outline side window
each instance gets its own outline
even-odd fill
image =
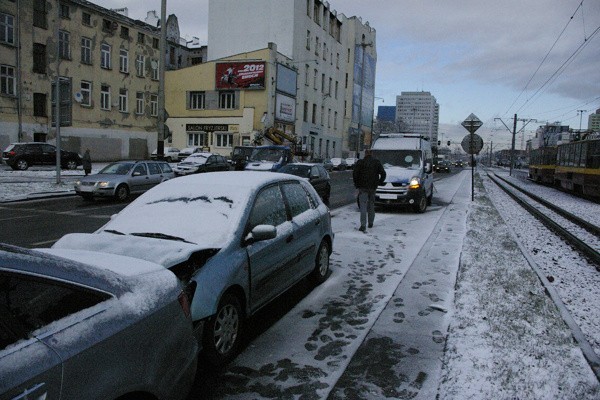
[[[161,163],[160,166],[164,174],[165,173],[169,173],[173,172],[169,164],[167,163]]]
[[[161,171],[159,165],[155,163],[149,163],[148,166],[150,174],[154,175],[155,174],[161,174]]]
[[[314,167],[311,167],[310,174],[311,178],[313,176],[320,176],[320,172],[318,167],[317,166],[313,166]]]
[[[208,164],[214,164],[216,162],[216,158],[215,156],[212,156],[208,157],[208,158],[206,162]]]
[[[0,314],[8,314],[9,320],[10,328],[17,332],[23,338],[29,337],[35,330],[74,313],[93,306],[109,298],[109,295],[47,279],[33,277],[21,274],[6,272],[0,272]]]
[[[281,186],[285,196],[288,202],[292,216],[293,217],[297,216],[312,208],[307,193],[301,185],[300,183],[287,183]]]
[[[145,164],[138,164],[134,169],[133,173],[135,174],[138,173],[141,175],[147,175],[147,172]]]
[[[249,230],[251,230],[258,225],[272,225],[277,226],[283,223],[287,220],[287,214],[282,194],[278,186],[271,186],[262,190],[257,196],[250,214],[249,223]]]

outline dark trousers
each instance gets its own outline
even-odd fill
[[[367,227],[367,221],[369,226],[373,225],[375,214],[375,189],[369,189],[359,188],[358,200],[359,204],[360,212],[360,227]]]

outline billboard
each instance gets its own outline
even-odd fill
[[[281,64],[277,64],[277,77],[276,90],[284,92],[292,96],[296,96],[297,88],[297,73],[296,71]]]
[[[289,122],[295,122],[295,108],[296,104],[294,98],[284,95],[280,93],[276,93],[276,102],[275,119],[284,121]]]
[[[216,74],[215,81],[217,90],[230,89],[265,89],[265,61],[249,61],[247,62],[224,62],[216,64]]]

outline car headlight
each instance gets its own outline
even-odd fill
[[[98,187],[105,188],[110,186],[110,182],[108,182],[102,181],[104,182],[98,182]]]
[[[80,186],[81,185],[81,181],[80,180],[76,180],[75,182],[75,186]]]
[[[420,188],[420,178],[415,176],[416,177],[412,177],[409,182],[409,188],[412,189],[416,189]]]

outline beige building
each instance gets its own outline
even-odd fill
[[[172,146],[180,148],[197,146],[209,151],[229,157],[235,145],[271,144],[271,140],[263,140],[263,134],[271,128],[287,134],[291,139],[294,135],[297,72],[288,58],[277,52],[276,45],[270,44],[267,48],[231,56],[175,71],[170,71],[165,74],[165,107],[169,116],[166,123],[172,135]],[[291,142],[284,140],[286,144]]]
[[[54,88],[58,76],[60,80],[60,127],[61,147],[82,153],[88,147],[95,161],[128,158],[146,158],[157,146],[157,134],[159,58],[159,28],[83,0],[61,0],[59,9],[57,0],[0,1],[0,148],[5,148],[9,143],[32,141],[56,143]],[[200,49],[188,50],[180,40],[177,19],[172,14],[166,24],[170,39],[165,58],[166,69],[183,67],[201,59]]]

